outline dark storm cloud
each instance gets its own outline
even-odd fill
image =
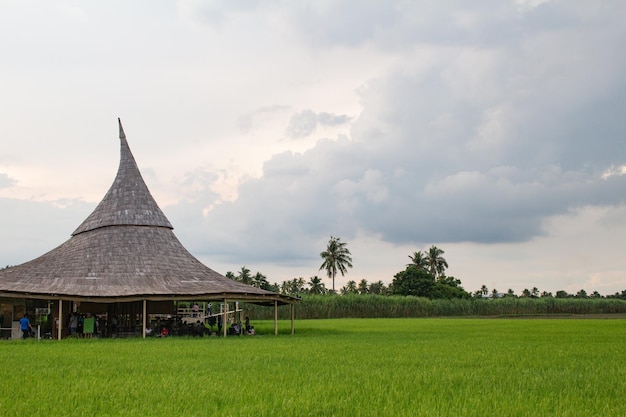
[[[241,185],[238,201],[217,206],[206,219],[214,227],[230,218],[245,219],[238,224],[235,235],[265,242],[247,255],[271,260],[275,253],[287,254],[312,253],[308,243],[333,233],[348,239],[363,231],[392,243],[465,242],[493,243],[526,241],[542,235],[545,219],[585,206],[625,204],[626,176],[601,177],[609,167],[626,164],[626,148],[623,144],[625,121],[624,54],[617,54],[614,35],[624,32],[618,16],[599,15],[595,21],[585,23],[579,10],[561,5],[538,7],[518,16],[509,5],[484,17],[474,8],[474,25],[457,25],[459,31],[474,31],[476,38],[496,38],[507,23],[523,29],[484,48],[457,46],[421,56],[409,54],[398,69],[371,81],[360,90],[363,111],[352,126],[351,137],[322,141],[304,154],[283,153],[264,163],[264,176]],[[320,115],[308,109],[293,116],[286,131],[291,138],[311,136],[320,120]],[[566,8],[554,26],[549,25],[557,13],[554,8]],[[233,248],[244,249],[233,237]]]
[[[606,13],[598,13],[598,6],[588,2],[571,2],[555,1],[535,2],[491,0],[479,2],[453,1],[440,2],[416,1],[360,2],[355,9],[355,3],[349,0],[341,0],[322,4],[295,4],[291,6],[293,27],[306,43],[315,46],[355,46],[369,43],[385,50],[412,48],[416,45],[502,47],[524,37],[530,32],[579,29],[590,23],[597,24],[599,20],[623,13],[623,5],[618,1],[603,2],[602,6]]]

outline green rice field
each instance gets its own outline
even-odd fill
[[[0,341],[2,380],[0,387],[0,416],[15,416],[337,416],[626,416],[626,319],[506,319],[408,318],[404,319],[340,319],[296,321],[296,335],[289,335],[289,321],[280,321],[278,337],[273,335],[273,321],[253,322],[259,333],[254,336],[189,338],[38,341]]]

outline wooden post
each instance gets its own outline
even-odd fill
[[[62,325],[63,321],[62,316],[63,318],[62,307],[62,300],[63,299],[59,298],[58,303],[59,303],[58,310],[58,318],[57,339],[60,340],[62,339]]]
[[[274,334],[277,335],[278,335],[278,301],[276,300],[274,300]]]
[[[292,304],[290,304],[291,322],[291,335],[294,335],[295,330],[294,326],[295,310],[295,306],[292,302]]]
[[[223,314],[222,319],[222,326],[223,336],[226,337],[227,333],[227,312],[228,306],[227,299],[224,299],[223,302],[223,306],[224,306],[222,314]]]
[[[145,299],[143,299],[143,303],[142,322],[142,336],[145,340],[146,336],[146,325],[147,321],[146,320],[147,304],[147,300]]]

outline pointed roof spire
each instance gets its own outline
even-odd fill
[[[150,193],[142,177],[138,167],[128,145],[121,123],[118,117],[121,148],[120,164],[115,180],[101,202],[85,221],[73,232],[72,236],[98,228],[117,225],[154,226],[159,226],[174,229]]]
[[[121,122],[121,120],[118,116],[119,132],[119,138],[122,139],[126,139],[126,138]]]

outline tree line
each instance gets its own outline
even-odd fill
[[[626,290],[607,295],[602,295],[597,291],[593,291],[590,295],[586,290],[582,289],[575,293],[569,293],[564,290],[559,290],[554,293],[546,291],[540,291],[536,286],[531,289],[526,288],[518,295],[511,289],[504,293],[500,292],[495,288],[490,291],[485,284],[483,286],[472,294],[474,298],[492,299],[501,298],[559,298],[563,299],[567,298],[586,299],[594,299],[607,298],[622,299],[626,300]]]
[[[445,274],[449,266],[442,249],[433,245],[426,251],[416,251],[409,255],[410,263],[405,265],[405,269],[395,274],[392,281],[388,286],[381,280],[369,283],[365,278],[359,281],[349,280],[339,291],[340,295],[364,294],[413,296],[434,299],[477,299],[522,298],[611,298],[626,299],[626,290],[611,295],[603,296],[596,291],[589,294],[582,289],[575,294],[569,294],[561,289],[554,294],[545,291],[540,292],[538,288],[524,289],[519,296],[510,288],[505,294],[494,288],[490,291],[486,285],[471,293],[464,289],[460,279]],[[323,261],[319,269],[325,271],[327,278],[332,279],[332,287],[328,289],[319,276],[315,275],[306,280],[302,277],[294,278],[280,283],[270,283],[265,275],[259,272],[252,275],[250,270],[244,266],[237,273],[227,272],[225,277],[250,285],[267,290],[288,295],[300,296],[306,294],[319,295],[336,294],[335,281],[337,274],[345,275],[349,269],[353,267],[351,254],[346,243],[339,238],[331,236],[326,248],[319,254]]]

